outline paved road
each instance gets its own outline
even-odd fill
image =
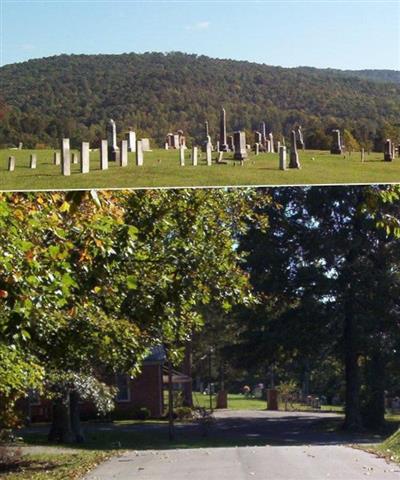
[[[319,414],[284,412],[243,412],[223,411],[216,414],[217,422],[210,434],[219,437],[259,439],[263,446],[254,447],[210,448],[149,451],[131,451],[109,460],[86,476],[84,480],[129,480],[133,479],[162,480],[246,480],[250,479],[277,480],[357,480],[369,478],[379,480],[400,480],[400,467],[360,450],[350,447],[351,443],[371,443],[378,439],[365,437],[351,437],[335,433],[327,433],[318,428],[318,423],[321,419],[334,418],[334,414]]]

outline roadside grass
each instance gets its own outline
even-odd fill
[[[111,455],[102,451],[82,451],[77,453],[56,453],[50,452],[34,454],[27,454],[23,456],[20,466],[13,471],[6,473],[0,472],[0,479],[9,480],[77,480],[81,478],[98,464]]]
[[[292,185],[354,183],[391,183],[400,182],[400,160],[396,159],[392,162],[383,162],[383,153],[372,153],[366,156],[366,160],[362,164],[359,152],[354,152],[346,157],[333,155],[326,151],[311,151],[299,152],[302,169],[282,171],[278,168],[278,154],[262,154],[255,156],[252,152],[243,166],[234,161],[231,152],[224,155],[225,164],[207,166],[202,152],[197,167],[191,166],[189,149],[186,153],[186,165],[180,168],[178,151],[157,149],[144,154],[144,165],[140,167],[135,166],[135,153],[129,153],[129,162],[127,167],[120,167],[114,162],[109,162],[109,169],[101,172],[98,151],[91,152],[90,166],[92,170],[87,174],[81,174],[79,164],[71,165],[72,176],[67,177],[61,176],[61,167],[53,164],[53,150],[9,150],[1,149],[0,154],[0,190],[51,190],[62,189],[168,187],[258,185]],[[14,173],[7,170],[8,158],[11,154],[16,157],[16,167]],[[29,169],[29,157],[31,153],[37,153],[37,169]],[[217,154],[213,152],[214,161]]]

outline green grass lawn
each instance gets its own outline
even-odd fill
[[[100,171],[98,151],[91,152],[91,172],[87,174],[79,174],[79,165],[72,165],[72,175],[68,177],[61,176],[61,167],[53,165],[53,150],[36,150],[37,158],[37,169],[29,169],[29,156],[34,150],[4,150],[0,151],[0,190],[67,189],[161,187],[263,185],[359,183],[400,183],[400,159],[396,159],[392,162],[382,162],[383,153],[374,153],[367,155],[365,163],[361,162],[359,153],[355,153],[345,158],[322,151],[311,151],[299,152],[302,169],[282,171],[278,170],[278,154],[261,154],[257,157],[252,153],[243,166],[232,160],[232,153],[225,154],[226,164],[207,166],[202,152],[198,167],[190,166],[189,149],[186,153],[186,167],[179,166],[178,151],[172,150],[156,150],[144,153],[144,165],[140,167],[135,166],[135,153],[129,153],[129,167],[120,167],[113,162],[109,162],[109,170]],[[16,168],[14,172],[7,172],[8,156],[16,156]],[[212,158],[216,158],[215,151]]]

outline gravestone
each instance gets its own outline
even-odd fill
[[[69,138],[63,138],[61,142],[61,169],[62,175],[67,176],[71,175],[71,161],[70,142]]]
[[[333,142],[332,147],[330,151],[331,154],[342,154],[343,151],[341,143],[341,139],[340,130],[336,129],[334,129],[333,131],[332,129],[333,138]]]
[[[80,170],[82,174],[84,174],[89,173],[90,167],[90,159],[89,142],[82,142],[81,146],[80,163]]]
[[[292,129],[291,136],[291,146],[290,157],[289,168],[293,168],[300,169],[300,165],[299,160],[297,149],[296,132]]]
[[[122,140],[121,144],[120,155],[120,166],[122,167],[126,167],[128,164],[128,141],[126,140]]]
[[[361,150],[361,162],[364,162],[365,160],[365,152],[363,147]]]
[[[142,144],[142,140],[138,140],[136,143],[136,165],[139,166],[143,166],[143,157],[144,159]]]
[[[233,152],[234,150],[234,138],[231,134],[229,137],[228,135],[228,144],[229,150]]]
[[[15,163],[16,165],[15,157],[13,156],[9,156],[8,161],[8,171],[14,171],[15,169]]]
[[[108,126],[107,132],[108,150],[108,158],[112,161],[119,161],[120,153],[117,143],[117,139],[116,124],[114,120],[110,119]]]
[[[18,149],[21,150],[22,150],[23,146],[23,143],[21,142],[19,142]]]
[[[280,146],[279,151],[279,169],[282,170],[286,170],[287,168],[287,160],[286,147],[284,146]]]
[[[281,142],[279,140],[277,143],[277,153],[281,152],[280,151]]]
[[[266,140],[266,152],[269,153],[271,152],[271,144],[270,140]]]
[[[386,139],[385,143],[384,144],[384,161],[391,161],[393,160],[393,156],[392,145],[391,139]]]
[[[257,141],[257,143],[255,143],[255,155],[258,156],[259,154],[259,149],[260,145]]]
[[[264,150],[266,150],[267,146],[266,125],[265,122],[261,122],[260,125],[261,141],[262,147],[263,145]]]
[[[227,143],[226,122],[226,113],[224,108],[221,109],[220,118],[220,127],[219,142],[219,146],[218,151],[227,152],[229,149]]]
[[[136,132],[131,130],[130,129],[127,135],[128,145],[128,150],[131,152],[135,152],[136,150]]]
[[[206,146],[206,160],[207,166],[211,166],[212,164],[212,149],[211,142],[208,142]]]
[[[78,157],[76,153],[72,153],[72,164],[78,164]]]
[[[54,152],[53,159],[53,164],[56,165],[60,165],[61,161],[61,157],[60,152]]]
[[[218,140],[216,143],[216,151],[219,152],[220,150],[220,143]]]
[[[151,151],[150,145],[150,141],[149,138],[142,138],[141,140],[142,152],[146,152]]]
[[[183,146],[180,146],[179,150],[179,154],[180,166],[185,166],[185,150]]]
[[[218,164],[222,163],[223,159],[223,154],[225,153],[221,151],[219,152],[218,153],[217,162]]]
[[[109,151],[108,144],[107,140],[101,140],[100,155],[100,169],[103,170],[107,170],[108,168],[108,155]]]
[[[165,142],[165,150],[169,150],[169,146],[168,142]]]
[[[270,152],[273,153],[275,153],[274,147],[273,134],[271,133],[269,133],[270,148]]]
[[[297,128],[297,132],[298,140],[300,147],[303,150],[305,150],[305,146],[303,137],[302,128],[300,124]]]
[[[208,121],[205,121],[205,138],[207,139],[209,136],[209,126]]]
[[[192,148],[192,164],[193,166],[197,166],[198,160],[198,147],[194,146]]]
[[[30,155],[30,168],[32,169],[36,169],[37,165],[37,155],[34,153]]]
[[[248,157],[246,146],[246,139],[245,132],[243,131],[236,131],[238,132],[234,132],[234,159],[237,160],[244,160]]]
[[[256,131],[254,136],[255,138],[255,144],[261,144],[262,142],[262,134],[260,132]]]

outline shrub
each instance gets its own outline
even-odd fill
[[[178,420],[189,419],[193,417],[192,411],[193,410],[189,407],[181,406],[183,407],[179,407],[175,408],[174,412]]]

